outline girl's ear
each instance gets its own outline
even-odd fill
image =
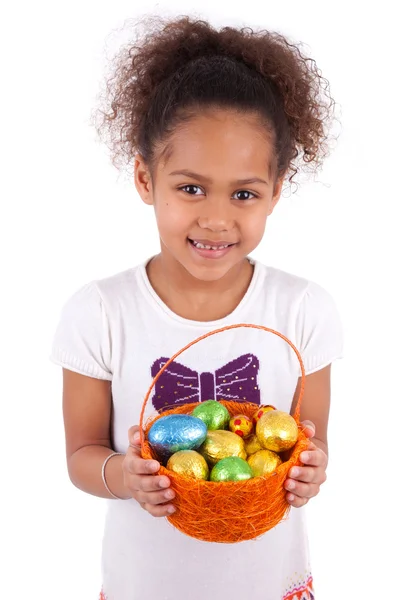
[[[145,204],[149,205],[153,205],[153,189],[151,176],[150,171],[142,156],[140,154],[136,154],[135,159],[134,171],[135,177],[135,185],[138,192],[141,198]]]
[[[268,216],[271,215],[274,209],[280,198],[282,190],[284,180],[284,176],[283,176],[276,181],[272,198],[271,199],[268,215]]]

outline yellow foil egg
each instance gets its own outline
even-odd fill
[[[251,455],[263,449],[255,433],[245,440],[244,439],[245,445],[245,450],[247,454],[247,455]]]
[[[267,412],[271,411],[276,410],[274,406],[270,405],[261,405],[253,415],[253,423],[255,427],[257,423],[262,416]]]
[[[274,472],[281,463],[282,465],[282,461],[278,454],[269,450],[260,450],[250,456],[247,461],[252,470],[255,477],[258,477],[268,475]]]
[[[280,452],[291,449],[296,443],[298,438],[298,427],[294,418],[286,412],[274,410],[265,413],[260,419],[257,424],[256,429],[257,438],[264,449],[270,450],[276,452]]]
[[[199,451],[205,459],[209,465],[213,466],[221,459],[233,456],[239,457],[245,460],[247,456],[245,449],[244,442],[239,436],[230,431],[222,430],[217,430],[215,431],[209,431],[206,439],[202,446],[199,449]]]
[[[209,469],[206,461],[202,455],[195,451],[189,450],[184,450],[177,452],[170,457],[167,464],[167,469],[184,476],[200,480],[208,480]]]
[[[242,414],[238,414],[230,419],[229,426],[230,431],[238,435],[243,438],[246,438],[252,433],[253,427],[252,421],[247,416]]]

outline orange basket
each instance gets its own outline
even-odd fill
[[[260,325],[244,324],[236,324],[218,329],[204,335],[193,341],[178,352],[162,367],[154,379],[144,399],[140,417],[140,424],[142,457],[147,460],[156,458],[147,440],[147,434],[152,424],[161,417],[171,414],[190,414],[199,403],[189,403],[161,413],[144,423],[145,410],[153,389],[161,375],[175,359],[192,346],[209,337],[231,329],[242,328],[250,328],[259,329],[277,335],[289,344],[296,354],[301,368],[301,383],[299,396],[294,415],[299,429],[298,441],[292,450],[289,459],[281,464],[273,474],[237,482],[215,482],[192,479],[176,473],[161,466],[159,474],[168,476],[176,496],[174,500],[176,512],[166,518],[172,525],[189,536],[203,541],[225,543],[234,543],[256,538],[273,528],[289,514],[290,506],[286,499],[287,492],[283,486],[291,468],[301,464],[299,457],[302,451],[308,447],[308,440],[300,425],[300,411],[305,385],[305,369],[300,353],[289,339],[277,331]],[[251,418],[259,406],[253,403],[220,400],[228,410],[231,416],[241,413]]]

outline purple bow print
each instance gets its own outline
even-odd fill
[[[251,354],[246,354],[230,362],[218,370],[214,374],[209,372],[199,373],[177,362],[173,362],[163,373],[156,384],[153,399],[153,406],[159,411],[178,405],[209,400],[233,400],[260,404],[260,392],[257,379],[259,368],[259,361],[257,357]],[[153,379],[169,359],[161,358],[154,362],[151,369]]]

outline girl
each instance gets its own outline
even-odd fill
[[[227,27],[218,31],[206,22],[183,18],[171,21],[150,21],[144,34],[118,54],[98,130],[112,149],[114,163],[134,161],[135,186],[143,202],[154,208],[160,238],[161,252],[135,268],[86,285],[66,302],[54,341],[52,359],[63,367],[63,402],[68,468],[71,481],[85,492],[109,499],[103,545],[103,600],[223,600],[280,600],[314,598],[304,518],[302,507],[319,492],[327,465],[327,426],[330,397],[330,365],[342,352],[341,325],[331,295],[314,283],[248,258],[263,238],[266,223],[278,201],[284,181],[298,173],[294,160],[301,154],[306,165],[318,167],[326,153],[326,126],[333,103],[317,68],[280,34]],[[174,511],[174,495],[167,477],[157,475],[159,463],[141,459],[137,425],[142,401],[153,378],[171,355],[198,336],[226,325],[247,322],[274,328],[292,340],[302,354],[308,378],[301,416],[311,443],[302,456],[303,468],[293,468],[285,484],[288,502],[294,507],[288,519],[257,540],[235,544],[202,543],[179,532],[162,518]],[[292,411],[298,390],[299,366],[291,348],[277,337],[258,330],[235,329],[208,339],[181,356],[159,380],[152,399],[153,408],[190,401],[225,398],[271,404],[284,411]]]

